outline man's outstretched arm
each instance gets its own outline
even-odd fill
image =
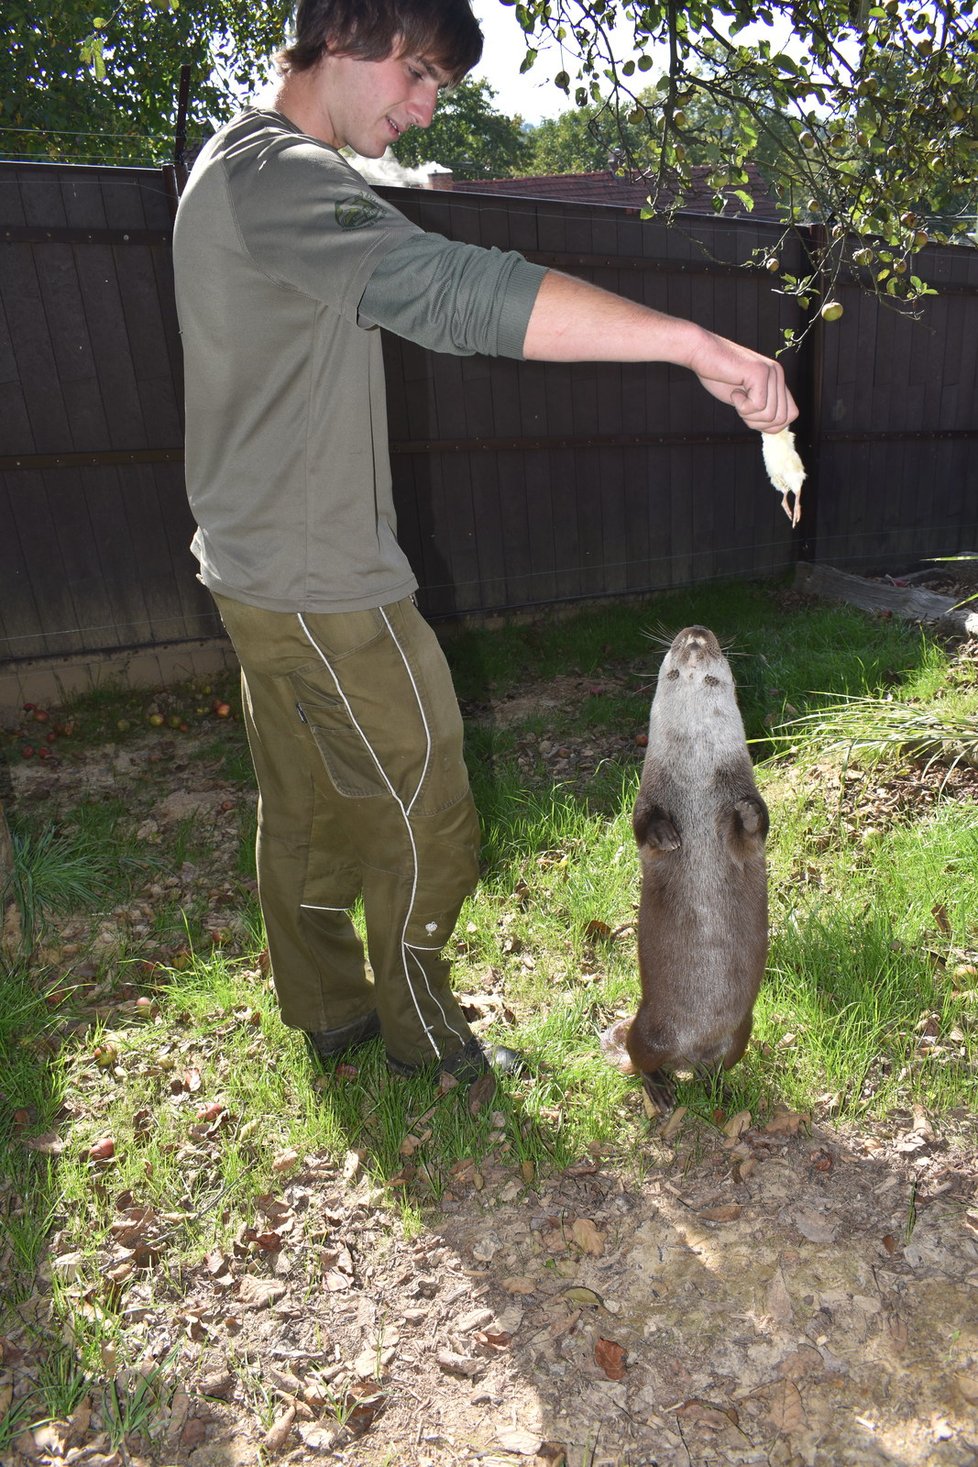
[[[529,319],[523,347],[525,359],[545,361],[662,361],[690,369],[708,392],[735,409],[749,427],[774,434],[786,427],[798,414],[780,364],[686,320],[666,315],[559,272],[548,271],[540,286]]]

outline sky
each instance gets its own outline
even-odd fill
[[[485,79],[497,93],[493,103],[499,111],[510,116],[520,114],[526,122],[538,122],[544,117],[556,116],[570,105],[565,96],[552,84],[552,77],[559,67],[542,55],[528,74],[520,75],[519,68],[525,49],[525,39],[513,7],[501,4],[501,0],[472,0],[472,8],[483,32],[484,46],[481,63],[470,75],[475,79]]]
[[[573,102],[553,84],[553,76],[562,69],[559,51],[555,48],[542,52],[529,72],[521,76],[519,69],[526,48],[524,34],[516,18],[514,8],[497,0],[472,0],[472,8],[484,33],[484,47],[482,62],[471,74],[473,78],[487,80],[496,92],[494,106],[505,115],[520,115],[525,122],[536,123],[545,117],[554,117],[573,108]],[[628,55],[630,48],[622,45],[622,60]]]

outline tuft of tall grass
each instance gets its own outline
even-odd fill
[[[919,763],[926,774],[934,764],[952,770],[960,764],[978,767],[978,718],[974,701],[915,703],[890,695],[885,697],[868,695],[827,703],[786,722],[771,740],[794,751],[802,746],[807,754],[835,754],[869,763],[888,758]]]

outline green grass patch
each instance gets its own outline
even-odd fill
[[[452,943],[457,988],[487,1020],[484,1037],[521,1047],[531,1062],[527,1076],[501,1079],[495,1098],[473,1115],[462,1091],[437,1096],[429,1077],[403,1082],[388,1075],[379,1041],[322,1067],[283,1023],[259,956],[265,939],[254,890],[254,799],[241,720],[216,716],[201,686],[144,696],[106,691],[51,714],[63,767],[127,755],[112,789],[52,811],[41,801],[15,810],[16,894],[28,940],[7,958],[0,986],[0,1274],[0,1333],[19,1327],[52,1234],[60,1254],[77,1255],[70,1276],[52,1275],[48,1331],[35,1393],[0,1424],[0,1452],[24,1422],[64,1415],[93,1391],[113,1445],[136,1433],[168,1390],[165,1372],[145,1376],[119,1308],[91,1304],[124,1297],[128,1276],[106,1277],[114,1240],[127,1237],[135,1276],[171,1293],[215,1250],[255,1247],[270,1225],[263,1209],[304,1157],[326,1157],[339,1175],[349,1163],[385,1196],[410,1234],[433,1208],[500,1166],[520,1186],[598,1151],[632,1174],[652,1164],[640,1087],[601,1058],[598,1033],[639,1001],[634,928],[640,874],[630,824],[641,764],[634,737],[645,727],[661,651],[677,628],[696,621],[713,627],[729,650],[773,823],[768,844],[772,947],[747,1056],[722,1082],[681,1081],[678,1098],[706,1128],[741,1108],[763,1119],[778,1105],[862,1125],[919,1103],[935,1116],[978,1104],[978,840],[972,819],[978,695],[973,663],[904,625],[786,599],[779,588],[735,583],[492,630],[469,628],[448,640],[456,684],[470,714],[466,748],[483,829],[482,882],[464,907]],[[180,787],[152,741],[160,737],[192,768],[235,792],[207,821],[192,813],[154,825],[155,802]],[[557,679],[584,679],[579,700],[502,722],[492,715],[496,701]],[[603,751],[587,778],[555,779],[539,749],[542,739],[592,741]],[[7,731],[8,754],[18,759],[26,725]],[[254,1410],[268,1410],[256,1376]],[[149,707],[165,713],[164,725],[148,724]]]

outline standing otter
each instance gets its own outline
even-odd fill
[[[673,1087],[667,1071],[729,1069],[742,1057],[751,1031],[753,1006],[764,971],[768,945],[765,840],[769,824],[767,808],[756,787],[730,668],[713,632],[694,625],[679,632],[662,662],[650,716],[648,746],[632,822],[642,865],[638,947],[642,1000],[634,1021],[613,1026],[603,1041],[609,1050],[623,1042],[652,1102],[663,1113],[673,1104]]]

